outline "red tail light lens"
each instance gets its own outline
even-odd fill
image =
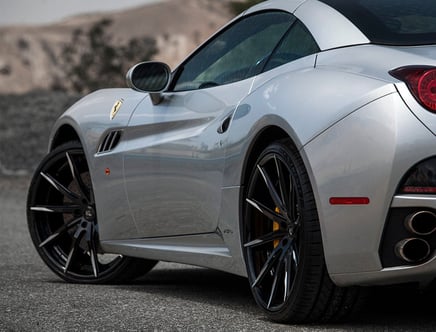
[[[400,194],[436,194],[436,158],[430,158],[419,163],[410,169],[403,179],[400,184],[399,191]]]
[[[416,100],[429,111],[436,113],[436,67],[420,66],[407,66],[395,69],[389,72],[394,77],[406,83]]]

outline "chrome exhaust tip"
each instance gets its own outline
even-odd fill
[[[418,238],[408,238],[402,240],[396,244],[395,248],[395,252],[398,257],[403,260],[410,263],[417,263],[424,260],[429,256],[431,251],[430,246],[428,242],[422,239]]]
[[[407,216],[405,220],[405,226],[407,230],[417,235],[424,236],[429,235],[436,231],[436,214],[432,212],[428,211],[418,211],[420,212],[413,213]]]

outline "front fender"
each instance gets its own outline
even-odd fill
[[[49,146],[49,151],[54,148],[55,137],[63,136],[63,128],[68,127],[72,128],[79,138],[82,144],[89,163],[91,163],[104,134],[109,130],[117,128],[125,128],[131,116],[136,107],[142,100],[148,96],[147,94],[136,92],[130,89],[106,89],[97,91],[86,96],[70,107],[55,123],[50,133]],[[122,104],[117,114],[111,119],[111,111],[115,103],[122,99]]]
[[[131,117],[137,106],[144,99],[149,95],[128,89],[108,89],[95,92],[83,98],[66,111],[56,122],[50,136],[49,148],[53,149],[58,142],[64,142],[72,137],[80,139],[85,154],[87,159],[93,186],[100,231],[100,239],[112,238],[111,227],[111,221],[115,220],[123,226],[117,237],[126,238],[136,235],[136,227],[130,215],[125,213],[128,204],[126,199],[123,182],[123,168],[122,155],[117,153],[117,149],[103,153],[98,153],[98,148],[106,136],[114,130],[122,132],[128,124]],[[117,101],[123,102],[117,113],[111,115],[113,107]],[[110,169],[110,176],[105,172]],[[63,135],[67,137],[58,139]],[[118,148],[122,144],[122,138]],[[71,135],[73,130],[75,134]]]

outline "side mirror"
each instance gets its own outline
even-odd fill
[[[171,71],[168,65],[160,62],[142,62],[132,67],[127,74],[126,79],[128,87],[140,92],[148,92],[154,105],[159,104],[162,100],[162,93],[167,89],[170,82],[171,75]]]

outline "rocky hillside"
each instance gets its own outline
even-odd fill
[[[220,27],[232,18],[227,7],[228,0],[167,0],[167,1],[120,12],[79,16],[48,26],[17,26],[0,28],[0,94],[11,93],[24,93],[37,89],[49,89],[52,85],[55,76],[65,79],[60,64],[59,55],[64,45],[70,41],[73,31],[78,28],[86,29],[102,19],[107,18],[113,22],[109,29],[115,43],[121,46],[132,38],[151,37],[156,40],[159,51],[155,58],[168,63],[172,68],[199,44]]]

